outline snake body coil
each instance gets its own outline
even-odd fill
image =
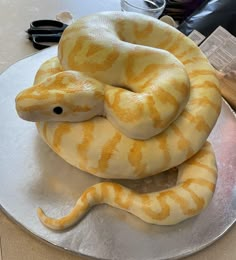
[[[176,187],[159,192],[140,194],[115,183],[101,183],[91,187],[83,193],[72,212],[59,220],[48,218],[40,208],[38,214],[43,223],[52,229],[62,229],[74,224],[94,205],[105,203],[132,213],[149,223],[165,225],[174,224],[199,213],[209,203],[214,191],[217,173],[215,159],[210,144],[205,142],[219,115],[221,107],[221,98],[214,70],[196,45],[179,31],[153,18],[133,13],[106,12],[81,18],[65,30],[59,44],[58,56],[42,64],[35,78],[34,86],[23,91],[16,97],[16,107],[19,115],[24,119],[37,122],[39,133],[45,141],[55,152],[72,165],[91,174],[104,178],[138,179],[153,175],[173,167],[178,167],[179,172]]]

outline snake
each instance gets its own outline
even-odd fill
[[[21,91],[16,97],[16,111],[22,119],[35,122],[40,136],[53,151],[71,165],[90,174],[110,180],[95,184],[84,191],[70,212],[66,215],[59,218],[51,218],[39,207],[37,211],[38,217],[44,225],[51,229],[62,230],[72,226],[80,221],[92,207],[101,204],[106,204],[133,214],[147,223],[159,225],[173,225],[197,215],[205,209],[211,200],[214,193],[217,179],[217,164],[213,149],[207,139],[213,128],[221,111],[221,96],[215,70],[197,45],[176,29],[155,18],[136,13],[122,12],[102,12],[82,17],[65,29],[59,42],[57,55],[44,62],[37,71],[33,85]],[[173,187],[155,192],[140,193],[117,183],[113,179],[126,179],[137,180],[152,176],[175,167],[178,171],[177,182]]]

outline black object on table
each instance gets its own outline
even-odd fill
[[[194,29],[198,31],[207,37],[219,26],[223,27],[232,34],[236,36],[236,0],[205,0],[202,5],[198,8],[179,25],[178,29],[186,35],[189,35]]]
[[[67,25],[59,21],[53,20],[38,20],[31,22],[30,27],[26,32],[29,34],[29,38],[32,42],[34,47],[35,48],[39,50],[52,46],[48,43],[60,42],[59,41],[63,32],[67,26]]]

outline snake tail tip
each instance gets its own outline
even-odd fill
[[[60,231],[65,229],[71,226],[67,224],[67,225],[60,219],[56,219],[48,217],[41,208],[37,208],[37,214],[39,219],[44,226],[52,230],[56,231]]]
[[[47,217],[43,210],[41,209],[43,208],[37,208],[37,214],[39,218],[41,221],[42,222],[44,223],[45,221],[46,218],[47,220]]]
[[[44,225],[47,227],[52,228],[50,229],[54,229],[56,228],[52,227],[51,222],[52,222],[50,218],[45,214],[42,208],[38,208],[37,210],[37,214],[39,219],[42,223]]]

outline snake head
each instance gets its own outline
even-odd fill
[[[15,100],[16,102],[16,109],[18,114],[22,119],[35,122],[40,121],[60,121],[79,122],[87,120],[97,115],[103,115],[103,110],[104,88],[103,84],[98,81],[88,77],[80,72],[72,71],[62,71],[47,78],[38,84],[24,90],[18,94]]]

